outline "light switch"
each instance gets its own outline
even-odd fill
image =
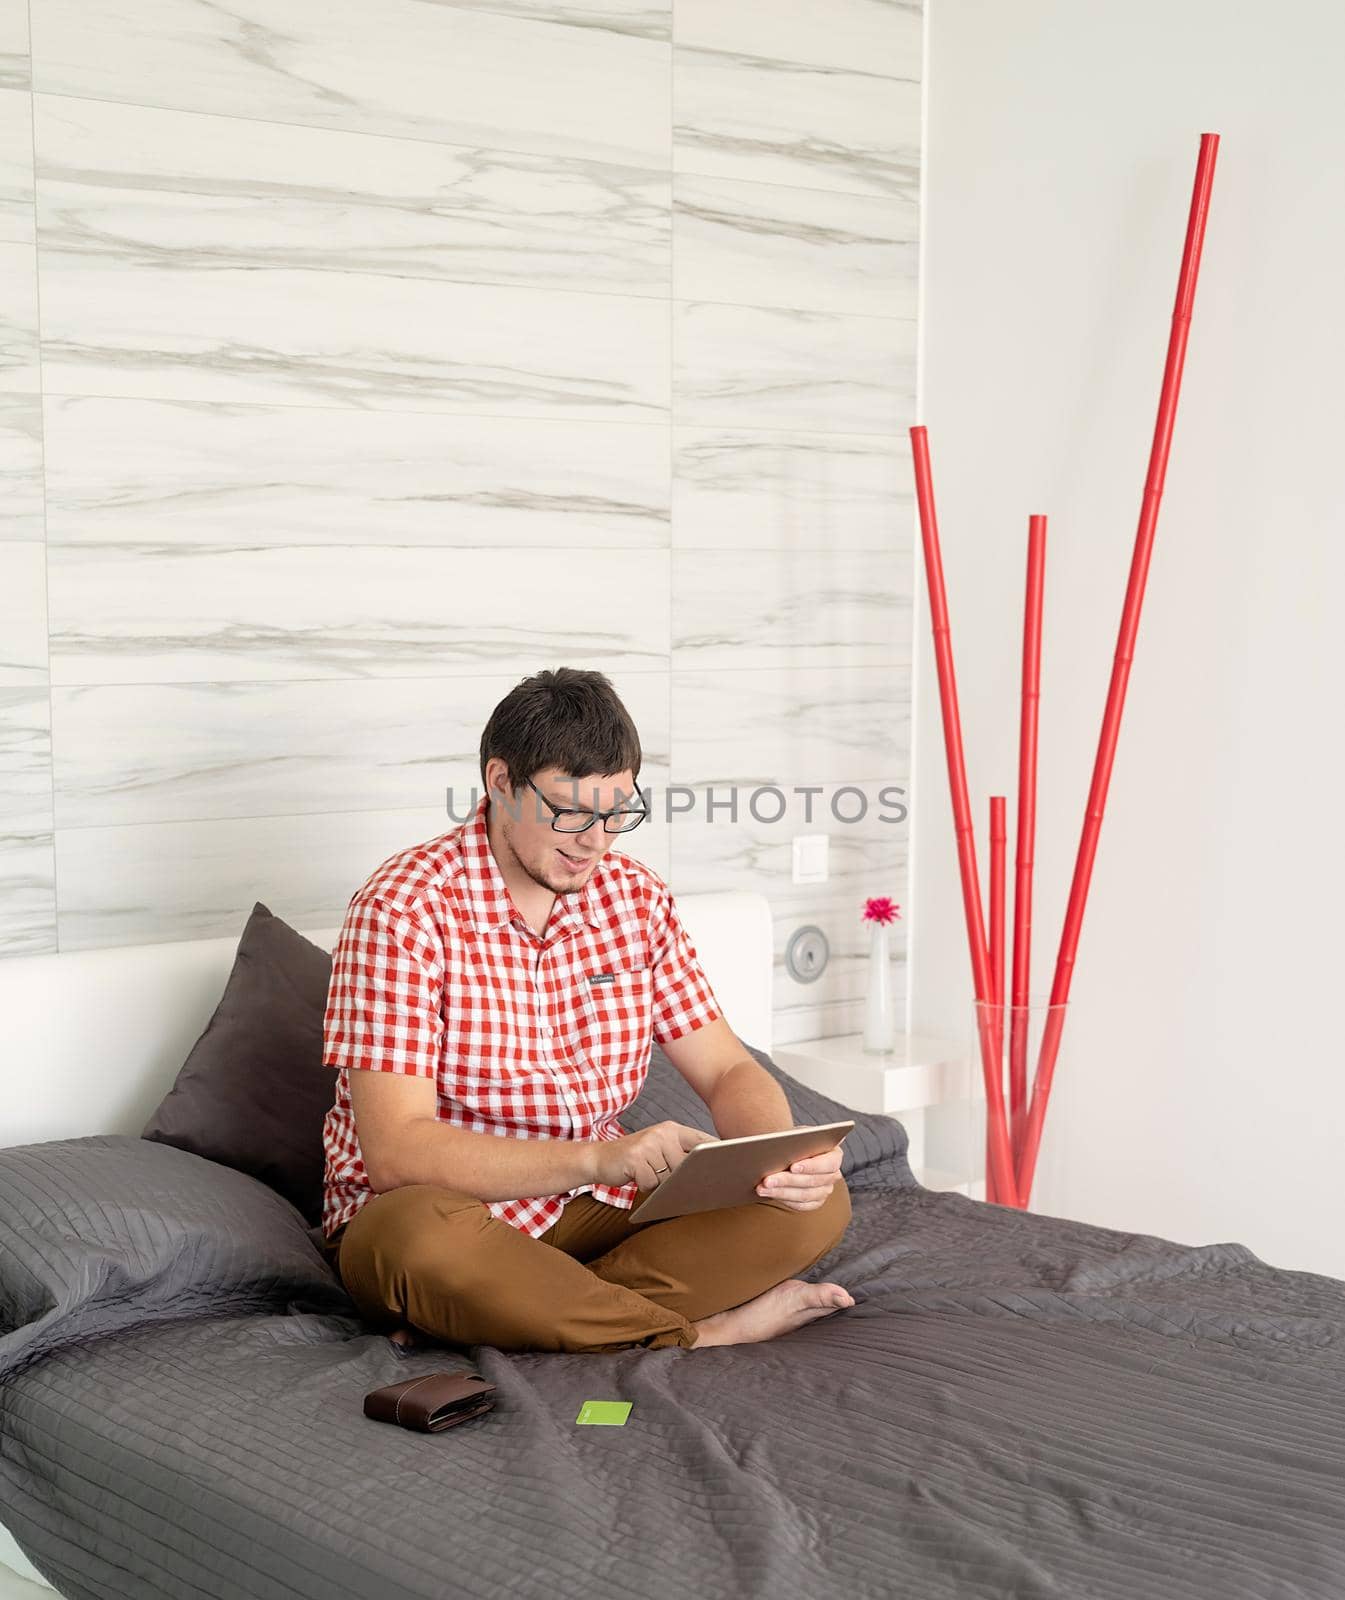
[[[828,877],[828,855],[829,835],[795,835],[793,842],[793,884],[809,884],[826,882]]]

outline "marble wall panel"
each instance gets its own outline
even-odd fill
[[[916,50],[914,78],[876,70],[874,65],[912,71],[909,51],[895,38],[884,59],[864,56],[856,47],[823,46],[811,61],[775,53],[781,48],[803,50],[797,31],[792,46],[775,44],[805,10],[814,11],[813,35],[826,29],[833,7],[780,6],[773,10],[741,0],[720,8],[711,0],[684,19],[677,7],[673,108],[674,170],[918,201],[921,97]],[[907,39],[904,7],[890,6],[891,28]],[[837,25],[833,38],[855,38]]]
[[[242,119],[420,139],[440,143],[666,166],[670,140],[668,10],[624,5],[499,7],[423,3],[417,0],[360,0],[335,11],[321,0],[234,0],[226,10],[206,0],[138,0],[133,14],[115,0],[32,0],[34,87],[39,92],[228,115]]]
[[[42,406],[37,395],[0,393],[0,540],[42,540],[44,535]]]
[[[82,255],[191,269],[276,268],[649,295],[668,298],[670,177],[667,168],[575,159],[552,149],[541,155],[250,120],[38,93],[33,109],[41,161],[43,245]],[[25,211],[32,238],[31,175]],[[12,192],[0,166],[0,200]],[[22,135],[31,145],[25,96]]]
[[[56,949],[56,913],[44,541],[40,355],[28,5],[0,6],[0,956],[48,953]]]
[[[779,433],[760,429],[678,427],[673,430],[673,535],[676,548],[746,548],[767,551],[871,549],[885,551],[909,549],[913,511],[909,448],[904,440],[881,434]]]
[[[101,398],[53,397],[45,405],[47,528],[52,543],[228,544],[244,534],[250,545],[344,544],[365,547],[427,545],[584,549],[607,546],[659,548],[670,541],[670,446],[667,426],[544,419]]]
[[[380,677],[394,680],[472,674],[510,662],[522,676],[559,660],[602,671],[667,669],[667,552],[610,550],[588,563],[569,550],[533,550],[523,562],[511,549],[392,545],[371,554],[361,546],[129,545],[54,543],[49,547],[52,678],[53,683],[214,682],[288,678]],[[27,552],[26,545],[9,545],[0,552]]]
[[[918,205],[805,188],[679,174],[674,186],[674,294],[683,301],[713,301],[884,317],[909,317],[918,277]]]
[[[676,306],[674,369],[674,420],[680,424],[878,434],[892,439],[914,421],[915,373],[915,322],[854,317],[806,310],[766,309],[697,301]]]

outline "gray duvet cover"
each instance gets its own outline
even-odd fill
[[[408,1354],[363,1328],[292,1207],[251,1179],[146,1140],[102,1138],[0,1151],[0,1479],[4,1519],[33,1564],[70,1600],[139,1597],[289,1600],[535,1597],[540,1600],[1066,1597],[1322,1597],[1345,1596],[1345,1283],[1268,1266],[1238,1243],[1191,1246],[988,1205],[921,1188],[911,1176],[899,1123],[863,1117],[846,1155],[854,1218],[844,1240],[806,1276],[845,1283],[857,1304],[764,1345],[575,1356],[427,1347]],[[425,1371],[476,1369],[500,1387],[492,1413],[436,1436],[366,1421],[360,1405],[368,1389]],[[628,1129],[667,1115],[709,1125],[664,1076],[647,1091]],[[576,1427],[583,1400],[631,1400],[625,1427]],[[826,1120],[833,1105],[778,1073],[800,1122]]]

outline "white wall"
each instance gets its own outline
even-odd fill
[[[1339,920],[1345,871],[1338,705],[1345,657],[1341,442],[1345,328],[1342,306],[1345,12],[1323,0],[1293,0],[1275,9],[1224,3],[936,0],[930,9],[922,421],[929,426],[981,872],[988,870],[988,794],[1016,795],[1018,673],[1027,515],[1049,515],[1041,747],[1034,989],[1048,990],[1083,817],[1150,445],[1200,133],[1219,132],[1221,145],[1171,462],[1032,1207],[1190,1242],[1240,1240],[1274,1264],[1345,1276],[1338,1177],[1345,1120]],[[920,569],[912,865],[912,1024],[923,1031],[964,1025],[970,982],[924,582]]]
[[[818,984],[798,985],[777,960],[777,1040],[858,1027],[865,972],[864,896],[905,897],[906,825],[808,823],[805,799],[748,814],[755,786],[864,785],[908,784],[911,499],[904,429],[913,420],[920,166],[920,5],[831,0],[826,11],[747,0],[560,0],[525,6],[510,0],[243,0],[222,10],[204,0],[34,0],[0,8],[0,869],[0,957],[237,934],[258,897],[295,926],[330,926],[379,860],[447,827],[445,788],[469,810],[481,728],[494,705],[524,673],[563,663],[608,671],[641,730],[655,819],[624,843],[684,892],[747,887],[772,897],[778,950],[802,922],[822,925],[837,957]],[[795,889],[789,874],[791,833],[833,834],[831,881]],[[666,823],[671,784],[696,790],[693,812]]]

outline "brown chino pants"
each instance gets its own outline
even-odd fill
[[[770,1198],[631,1227],[630,1212],[583,1193],[570,1198],[560,1219],[538,1238],[496,1218],[480,1199],[436,1185],[411,1185],[375,1194],[323,1247],[365,1322],[385,1333],[407,1325],[441,1342],[535,1351],[600,1352],[630,1347],[692,1346],[699,1336],[692,1322],[744,1303],[817,1262],[840,1240],[851,1218],[850,1192],[839,1177],[822,1207],[803,1213]]]

